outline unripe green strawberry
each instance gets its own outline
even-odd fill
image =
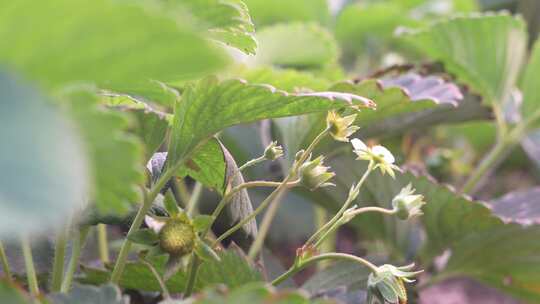
[[[194,227],[189,223],[183,219],[175,218],[169,218],[159,233],[159,244],[162,250],[172,255],[182,256],[193,251],[195,243],[195,236],[196,238]]]

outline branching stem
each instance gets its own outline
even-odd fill
[[[342,253],[324,253],[304,260],[296,263],[284,273],[280,276],[272,281],[272,285],[276,286],[289,278],[298,272],[314,263],[324,260],[332,259],[335,260],[346,260],[358,263],[369,268],[373,272],[378,272],[377,266],[376,266],[370,262],[365,259],[353,255]]]
[[[0,258],[2,265],[4,274],[9,282],[10,281],[12,280],[12,275],[8,259],[2,242],[0,240]]]

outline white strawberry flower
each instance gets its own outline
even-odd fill
[[[350,140],[353,147],[354,153],[359,157],[356,159],[367,160],[371,161],[376,164],[374,168],[379,168],[383,174],[387,173],[393,178],[395,178],[395,174],[393,170],[402,171],[398,166],[394,165],[395,158],[389,150],[383,146],[377,145],[372,147],[368,147],[363,141],[357,138]]]

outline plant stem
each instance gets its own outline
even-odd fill
[[[341,253],[325,253],[307,259],[297,264],[295,264],[279,277],[272,281],[272,285],[276,286],[286,280],[290,277],[303,269],[308,266],[319,261],[331,259],[338,260],[346,260],[355,262],[363,265],[371,269],[372,272],[377,272],[378,270],[377,266],[366,260],[362,258],[353,255]]]
[[[143,264],[147,266],[154,276],[158,282],[162,291],[163,296],[165,300],[171,298],[170,294],[164,281],[153,265],[149,262],[143,258],[140,258],[140,260]]]
[[[203,186],[200,182],[196,182],[190,197],[190,199],[187,206],[187,211],[186,211],[188,216],[191,217],[193,216],[198,204],[201,194],[202,194]]]
[[[216,208],[214,210],[211,216],[215,220],[227,204],[232,198],[234,194],[240,191],[240,190],[252,187],[274,187],[282,185],[282,183],[275,182],[261,181],[254,181],[252,182],[247,182],[239,185],[232,189],[226,194],[223,197]],[[192,291],[194,286],[199,264],[199,260],[197,256],[193,255],[190,261],[189,275],[188,279],[188,283],[184,295],[189,296]],[[204,238],[209,231],[212,225],[211,223],[206,230],[201,233],[201,237]],[[292,186],[296,185],[299,181],[293,181],[295,182],[288,183],[287,186]],[[219,239],[214,242],[213,246],[216,246],[221,240]],[[239,226],[240,228],[243,224]]]
[[[469,193],[473,191],[486,173],[503,158],[507,151],[513,148],[513,144],[512,144],[505,140],[498,140],[487,155],[484,157],[469,177],[464,185],[461,190],[462,193]]]
[[[374,165],[373,161],[370,161],[368,167],[359,181],[351,192],[356,194],[354,195],[350,194],[345,202],[341,208],[331,220],[323,226],[316,231],[307,241],[304,246],[307,246],[316,241],[316,240],[320,235],[325,233],[325,231],[332,227],[341,217],[345,211],[349,208],[351,204],[356,198],[358,194],[360,189],[367,178],[373,169]]]
[[[8,281],[11,281],[12,279],[12,274],[10,268],[9,262],[7,258],[7,256],[4,249],[3,243],[0,241],[0,257],[3,269],[3,271]]]
[[[252,260],[254,259],[262,248],[264,241],[279,207],[281,201],[280,199],[287,188],[286,184],[297,175],[297,172],[299,168],[308,158],[315,147],[329,132],[329,128],[325,128],[321,133],[319,133],[294,164],[289,173],[278,188],[268,196],[254,212],[252,218],[256,216],[255,212],[258,210],[261,211],[269,205],[271,206],[264,216],[258,233],[248,253],[248,258]]]
[[[55,251],[54,256],[53,269],[51,283],[51,292],[59,292],[61,288],[62,280],[64,272],[64,267],[66,247],[67,241],[66,242],[67,237],[68,227],[63,227],[57,232],[57,236],[55,242]]]
[[[128,232],[129,235],[137,231],[141,225],[156,196],[158,195],[160,191],[174,174],[183,162],[178,162],[175,166],[168,168],[160,177],[152,188],[149,193],[144,192],[144,200],[133,221]],[[130,251],[132,242],[126,237],[119,252],[110,280],[113,283],[117,284],[123,272],[129,251]]]
[[[384,214],[391,215],[395,214],[398,211],[394,209],[387,209],[379,207],[362,207],[364,208],[359,208],[355,210],[351,214],[352,218],[360,214],[370,212],[376,212]],[[336,220],[333,225],[326,230],[317,240],[314,245],[315,248],[319,248],[330,233],[334,232],[341,224],[339,220],[339,218],[337,222]]]
[[[77,269],[82,248],[83,247],[90,228],[89,226],[85,226],[80,228],[73,238],[72,243],[72,251],[69,263],[60,290],[63,294],[69,292],[73,278],[74,274]]]
[[[191,199],[188,189],[188,188],[185,183],[184,180],[179,180],[175,177],[174,176],[171,180],[175,185],[178,190],[179,197],[175,197],[176,200],[179,205],[185,207],[186,209]]]
[[[257,164],[265,161],[266,160],[264,156],[262,156],[248,161],[240,167],[238,169],[239,173],[240,172],[249,167],[253,166]]]
[[[98,243],[99,255],[101,260],[104,265],[109,263],[110,262],[109,253],[108,243],[107,232],[107,226],[104,224],[98,224],[97,227],[97,233]]]
[[[28,236],[25,235],[21,237],[21,245],[23,253],[27,279],[30,292],[34,296],[39,296],[39,288],[33,259],[31,246],[29,241]]]
[[[314,218],[315,226],[317,230],[323,226],[329,219],[329,214],[326,209],[320,206],[314,206]],[[325,241],[321,241],[319,252],[322,253],[334,252],[336,247],[336,235],[335,230],[333,233],[329,233],[329,238]],[[326,267],[329,261],[323,261],[317,264],[317,268],[320,270]]]
[[[195,285],[196,277],[200,263],[200,261],[197,255],[196,254],[192,254],[190,260],[190,264],[188,281],[186,285],[184,294],[184,298],[190,297],[192,293]]]

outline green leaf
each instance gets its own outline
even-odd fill
[[[264,0],[244,0],[248,7],[251,15],[255,23],[259,27],[276,23],[295,21],[310,21],[325,24],[330,20],[330,13],[328,7],[327,1],[323,0],[297,0],[293,1],[281,0],[274,0],[270,1]]]
[[[189,79],[214,71],[223,66],[225,62],[223,53],[211,46],[209,42],[158,11],[127,1],[117,1],[99,0],[88,2],[65,0],[58,0],[38,2],[25,0],[14,2],[3,2],[0,6],[0,40],[8,46],[0,49],[0,63],[6,64],[23,72],[47,86],[55,88],[68,82],[81,81],[94,82],[101,88],[144,96],[151,99],[163,99],[163,89],[154,80],[166,82]]]
[[[263,281],[262,274],[253,267],[242,254],[240,249],[221,250],[218,254],[221,261],[217,261],[212,259],[204,262],[200,267],[195,286],[195,292],[207,287],[222,284],[230,288],[238,287],[251,282]],[[118,285],[123,288],[157,292],[161,291],[158,283],[153,275],[146,265],[139,262],[128,262]],[[109,281],[110,271],[88,267],[83,267],[84,276],[78,279],[81,283],[98,285]],[[166,282],[168,290],[172,293],[179,293],[184,292],[188,277],[185,269],[177,272]],[[166,256],[159,256],[154,258],[148,259],[154,266],[160,275],[163,275],[167,258]]]
[[[144,144],[145,149],[145,159],[149,160],[151,156],[155,153],[164,142],[169,126],[168,115],[162,112],[147,108],[142,110],[129,110],[135,118],[136,121],[136,125],[134,129],[134,134],[138,136]]]
[[[197,239],[197,244],[196,242],[195,250],[197,254],[201,259],[206,260],[214,260],[219,262],[221,260],[218,254],[207,244],[203,241],[199,239]]]
[[[317,272],[302,285],[302,289],[306,290],[312,295],[319,295],[336,291],[343,289],[343,294],[341,297],[347,298],[357,296],[356,298],[361,298],[360,295],[364,294],[367,286],[367,280],[370,273],[369,269],[357,263],[345,261],[341,262],[338,262],[323,269]]]
[[[246,123],[268,118],[289,116],[317,112],[326,111],[330,109],[341,108],[351,105],[367,106],[371,105],[370,101],[355,95],[331,92],[309,93],[299,93],[293,94],[280,91],[268,86],[248,84],[240,80],[231,80],[219,82],[214,78],[209,77],[194,85],[187,85],[183,94],[182,99],[176,106],[168,158],[169,165],[175,164],[179,161],[184,161],[193,152],[195,148],[215,133],[227,127],[237,124]]]
[[[49,298],[54,304],[71,304],[75,303],[80,304],[93,304],[97,303],[102,304],[129,304],[129,296],[123,296],[120,290],[117,286],[111,284],[103,285],[99,287],[81,285],[75,284],[68,294],[58,293],[50,295]]]
[[[488,14],[484,15],[473,15],[466,17],[456,17],[442,22],[436,23],[427,29],[406,35],[405,39],[427,55],[444,63],[445,69],[456,76],[460,80],[468,84],[475,90],[483,95],[487,104],[496,103],[501,104],[509,95],[515,84],[526,53],[527,36],[525,25],[521,18],[511,16],[504,14]]]
[[[330,304],[335,302],[328,300],[310,300],[303,292],[296,290],[282,290],[278,291],[268,285],[260,283],[252,283],[229,291],[216,290],[215,288],[207,289],[203,293],[191,298],[183,300],[168,300],[159,303],[162,304],[205,304],[209,303],[232,304]]]
[[[0,282],[0,297],[5,303],[16,304],[28,304],[32,303],[29,298],[27,298],[23,292],[23,290],[11,285],[7,282],[3,280],[1,281]]]
[[[344,92],[367,97],[378,103],[376,111],[365,110],[358,113],[355,124],[362,128],[353,136],[368,137],[379,137],[400,134],[408,130],[424,128],[433,125],[473,119],[486,118],[490,117],[490,111],[480,105],[479,101],[468,95],[466,100],[458,101],[462,96],[459,90],[454,84],[445,81],[439,77],[429,76],[425,77],[412,73],[396,77],[383,79],[365,79],[356,84],[349,82],[344,82],[336,84],[329,89],[333,91]],[[281,133],[284,145],[288,151],[297,151],[301,148],[307,146],[316,135],[322,131],[325,126],[325,114],[313,114],[301,116],[283,118],[274,120]],[[287,156],[290,163],[295,154],[290,152]],[[336,145],[328,142],[329,151]]]
[[[257,33],[257,38],[259,42],[259,49],[256,59],[257,63],[274,65],[282,67],[289,67],[303,69],[317,69],[336,62],[338,55],[337,43],[329,32],[325,29],[315,24],[294,23],[288,24],[280,24],[264,28]]]
[[[193,224],[196,231],[200,232],[209,229],[211,224],[213,223],[214,219],[212,216],[208,215],[204,215],[200,214],[202,215],[197,215],[193,220]]]
[[[260,67],[256,68],[250,68],[243,71],[239,72],[241,78],[245,79],[251,83],[260,83],[269,84],[277,88],[288,92],[315,91],[323,91],[330,87],[330,82],[325,79],[317,77],[308,72],[304,72],[291,69],[283,69],[268,67]]]
[[[169,189],[165,194],[164,201],[163,199],[164,206],[167,212],[170,216],[174,216],[178,214],[181,210],[178,205],[174,197],[173,191]]]
[[[139,201],[139,193],[136,187],[142,184],[144,179],[142,167],[142,151],[140,143],[134,137],[127,135],[128,121],[123,113],[106,109],[98,104],[96,96],[89,92],[80,92],[67,95],[65,104],[68,108],[71,115],[78,125],[87,148],[92,169],[95,187],[93,197],[99,213],[104,214],[124,214],[130,210],[130,205]]]
[[[203,0],[181,1],[183,2],[169,1],[168,4],[173,6],[180,5],[188,9],[190,13],[198,19],[199,27],[208,30],[210,37],[239,49],[248,54],[254,54],[257,47],[257,43],[253,36],[255,29],[250,17],[247,6],[240,0]]]
[[[156,245],[158,243],[159,239],[157,234],[151,229],[144,228],[146,229],[140,229],[128,235],[128,239],[133,242],[139,244],[150,246]]]
[[[515,224],[506,224],[489,209],[485,204],[457,194],[449,187],[438,184],[431,178],[408,172],[396,175],[396,179],[376,173],[370,176],[362,188],[360,202],[376,202],[376,205],[387,208],[391,205],[391,201],[401,188],[411,183],[417,194],[423,194],[427,203],[421,210],[425,213],[419,218],[425,231],[425,237],[419,257],[426,268],[435,258],[446,251],[451,254],[446,267],[436,275],[444,276],[469,276],[491,286],[496,287],[517,297],[535,302],[540,298],[540,270],[537,253],[540,249],[540,243],[533,241],[540,236],[540,226],[536,225],[525,227]],[[407,253],[412,254],[416,251],[415,247],[420,245],[410,241],[418,237],[418,229],[413,222],[399,221],[393,217],[372,214],[368,216],[360,216],[353,221],[369,238],[383,238],[401,254]],[[335,181],[340,192],[341,187],[350,187],[350,183],[359,179],[363,172],[360,161],[356,166],[341,159],[330,164],[337,173]],[[337,209],[344,198],[337,198],[331,208]]]
[[[0,177],[0,213],[2,217],[0,224],[0,238],[9,237],[23,233],[38,232],[66,222],[72,212],[83,207],[88,195],[89,171],[86,155],[81,138],[73,124],[64,116],[59,109],[52,106],[38,91],[8,74],[0,71],[0,138],[2,145],[0,152],[0,167],[2,171]]]
[[[533,47],[530,59],[526,67],[522,81],[520,86],[523,93],[523,101],[521,113],[524,120],[536,114],[535,123],[529,127],[539,127],[540,116],[540,93],[538,89],[540,85],[540,40],[537,40]]]
[[[337,17],[335,29],[335,34],[340,44],[346,51],[354,53],[375,55],[377,51],[383,52],[397,43],[393,35],[395,30],[399,26],[416,26],[423,23],[423,21],[410,18],[402,4],[401,1],[385,1],[387,2],[358,3],[346,6]]]
[[[445,269],[440,275],[469,276],[512,295],[516,298],[534,303],[540,301],[540,272],[538,252],[540,251],[540,244],[538,240],[540,236],[540,226],[536,225],[525,227],[515,224],[507,224],[479,233],[471,233],[464,239],[451,248],[452,254]]]
[[[193,178],[209,188],[217,191],[223,194],[224,188],[224,183],[226,166],[221,145],[217,139],[212,138],[193,153],[193,157],[186,162],[185,165],[180,168],[178,175],[183,176],[189,175]]]

